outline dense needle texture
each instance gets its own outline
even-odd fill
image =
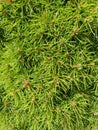
[[[0,130],[98,130],[98,1],[96,0],[28,0],[13,0],[13,2],[0,2]]]

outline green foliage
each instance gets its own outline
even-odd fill
[[[97,0],[70,0],[66,1],[62,0],[16,0],[12,3],[0,3],[0,61],[0,126],[0,130],[98,130],[98,4]]]

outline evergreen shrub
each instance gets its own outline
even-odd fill
[[[28,0],[13,0],[13,2],[1,2],[0,5],[0,130],[98,130],[98,1],[96,0]]]

